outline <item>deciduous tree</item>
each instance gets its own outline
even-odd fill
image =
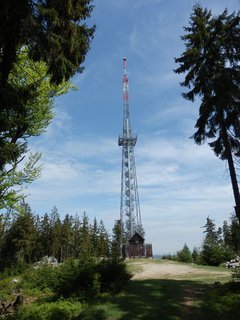
[[[0,0],[0,7],[0,201],[2,192],[2,185],[5,180],[6,165],[13,166],[15,171],[16,165],[24,156],[27,150],[27,139],[31,136],[38,135],[44,131],[52,117],[52,111],[50,107],[52,103],[52,97],[58,93],[50,83],[57,85],[67,82],[76,72],[83,72],[82,64],[89,49],[95,27],[88,27],[86,21],[90,16],[93,9],[92,0],[10,0]],[[23,51],[27,52],[28,58],[23,61],[22,56]],[[44,75],[42,70],[44,67]]]
[[[22,187],[25,183],[30,183],[39,177],[41,172],[41,166],[37,165],[41,153],[30,154],[27,161],[27,139],[32,136],[37,136],[44,132],[52,119],[54,115],[53,110],[53,97],[66,93],[71,86],[69,82],[64,82],[60,85],[52,85],[47,74],[47,66],[42,62],[33,62],[29,57],[27,49],[25,47],[18,56],[18,63],[15,63],[11,72],[8,78],[8,83],[12,85],[15,89],[22,93],[24,99],[26,91],[29,91],[27,95],[27,99],[23,101],[23,109],[20,107],[6,108],[0,109],[0,209],[8,207],[14,207],[17,202],[23,198]],[[18,165],[24,160],[25,163],[20,170]]]

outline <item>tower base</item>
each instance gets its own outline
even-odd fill
[[[152,245],[153,244],[147,244],[139,245],[141,244],[136,245],[128,244],[122,247],[123,255],[126,258],[132,258],[130,259],[137,258],[153,258]]]
[[[144,238],[140,235],[137,233],[136,232],[128,242],[127,244],[122,246],[122,253],[123,257],[128,258],[152,258],[153,256],[152,248],[152,244],[145,244],[144,242]]]

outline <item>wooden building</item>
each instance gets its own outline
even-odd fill
[[[136,233],[135,233],[125,246],[123,246],[123,255],[127,258],[151,258],[153,257],[152,248],[152,244],[146,244],[144,243],[144,239],[140,234]]]

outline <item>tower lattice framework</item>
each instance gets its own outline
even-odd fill
[[[129,95],[129,88],[127,72],[127,61],[125,57],[123,60],[124,73],[123,78],[123,131],[122,136],[119,137],[118,141],[118,145],[122,147],[122,164],[121,187],[121,193],[120,216],[121,224],[125,233],[127,241],[131,238],[136,232],[144,238],[144,231],[142,226],[137,180],[135,161],[134,151],[134,147],[137,141],[137,136],[132,134],[130,118]]]

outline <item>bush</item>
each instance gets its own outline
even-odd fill
[[[131,277],[131,274],[127,271],[127,267],[125,263],[121,261],[112,260],[108,260],[106,261],[102,261],[98,266],[98,271],[100,275],[101,288],[101,292],[113,292],[115,293],[121,291],[123,287],[127,284]]]
[[[105,311],[102,309],[96,306],[89,306],[85,308],[84,309],[76,319],[73,320],[104,320],[108,319],[108,318]]]
[[[54,302],[41,304],[41,305],[36,304],[28,305],[24,306],[15,313],[12,320],[67,320],[76,319],[80,312],[82,308],[81,303],[77,302],[72,302],[64,300]]]
[[[240,319],[240,299],[239,293],[233,292],[231,286],[227,284],[218,288],[208,291],[204,296],[203,301],[201,305],[201,313],[202,319],[209,320],[215,319],[222,320],[233,320]]]
[[[110,260],[102,261],[98,261],[92,258],[85,259],[80,259],[76,260],[70,259],[66,261],[57,267],[47,266],[43,266],[36,269],[32,269],[23,275],[21,285],[25,292],[30,289],[30,291],[34,289],[45,293],[49,291],[58,297],[62,296],[66,298],[71,297],[75,297],[83,301],[88,301],[101,296],[105,293],[119,292],[127,283],[131,277],[130,273],[127,271],[125,263],[121,261],[114,261]]]
[[[37,288],[41,290],[49,289],[53,290],[57,281],[59,273],[58,267],[46,266],[42,266],[36,269],[32,269],[25,273],[23,277],[24,285],[25,288]]]
[[[118,261],[107,260],[98,262],[93,259],[85,260],[79,259],[81,260],[70,260],[63,263],[60,267],[57,281],[55,285],[55,291],[58,295],[62,295],[66,297],[73,296],[77,297],[83,300],[93,299],[99,296],[100,293],[111,292],[119,292],[127,283],[131,277],[130,273],[127,271],[125,263]]]
[[[96,297],[100,290],[99,275],[97,271],[97,263],[92,259],[84,260],[80,259],[78,260],[70,260],[66,261],[61,265],[59,269],[59,273],[57,281],[55,285],[55,291],[58,295],[69,296],[73,296],[71,295],[77,296],[81,299],[90,299]]]

